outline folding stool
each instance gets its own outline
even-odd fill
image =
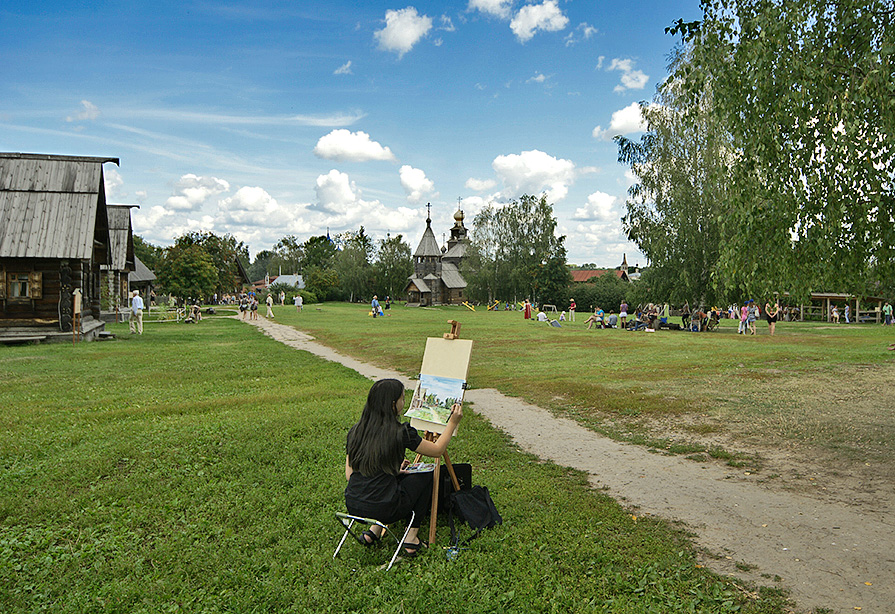
[[[392,536],[397,542],[397,546],[386,570],[387,571],[392,567],[400,552],[402,546],[407,536],[415,518],[415,512],[413,512],[405,530],[400,540],[394,532],[389,531],[388,526],[375,519],[362,517],[336,511],[335,516],[340,525],[345,529],[345,531],[333,555],[333,559],[335,559],[349,534],[359,543],[364,546],[368,545],[362,534],[355,533],[352,529],[356,523],[366,526],[377,526],[383,529],[381,538],[388,534]]]

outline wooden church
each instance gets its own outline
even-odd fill
[[[451,235],[446,246],[439,248],[437,240],[431,227],[431,211],[428,212],[425,231],[417,249],[413,254],[414,266],[414,274],[409,278],[405,291],[408,296],[408,304],[423,306],[446,304],[460,304],[467,300],[466,293],[467,284],[460,272],[460,267],[468,245],[468,232],[463,223],[464,219],[464,212],[458,209],[454,216],[454,224],[451,229]]]

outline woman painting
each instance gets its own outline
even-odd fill
[[[454,405],[446,428],[436,442],[423,440],[409,422],[402,424],[399,420],[404,408],[404,385],[394,378],[377,381],[371,388],[359,421],[348,432],[345,473],[348,484],[345,491],[346,506],[349,514],[374,518],[387,525],[405,519],[409,522],[413,511],[415,515],[406,539],[402,545],[406,557],[415,557],[422,545],[418,535],[420,523],[431,505],[432,472],[409,474],[404,470],[409,463],[405,458],[405,451],[410,450],[436,459],[442,456],[462,416],[462,407],[458,404]],[[382,528],[374,526],[362,534],[364,539],[370,546],[381,537]]]

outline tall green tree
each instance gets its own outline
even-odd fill
[[[208,231],[194,231],[178,237],[175,241],[175,246],[184,247],[195,245],[205,251],[211,259],[217,273],[217,280],[213,291],[221,294],[231,292],[237,289],[239,276],[236,261],[237,257],[245,268],[250,261],[247,246],[228,233],[220,236]]]
[[[305,268],[310,267],[315,267],[326,269],[332,266],[338,251],[336,245],[326,236],[315,236],[310,238],[302,244],[302,259],[300,265],[300,269],[303,273]]]
[[[195,244],[177,243],[165,251],[165,256],[158,264],[156,272],[159,284],[169,294],[183,299],[194,298],[203,298],[207,300],[217,291],[218,273],[214,260],[202,246]]]
[[[388,296],[395,298],[403,293],[404,289],[407,285],[408,278],[413,274],[414,269],[411,248],[403,239],[402,235],[398,234],[394,237],[390,237],[380,240],[376,256],[376,261],[374,267],[374,275],[376,282],[375,292],[383,296]]]
[[[285,274],[296,274],[300,272],[304,254],[303,247],[295,235],[289,235],[280,239],[274,246],[273,250],[275,254],[271,261],[269,272],[279,274],[280,270]]]
[[[703,304],[714,302],[724,285],[714,276],[720,256],[722,224],[728,208],[727,186],[729,179],[728,168],[734,154],[729,135],[714,113],[711,87],[706,87],[692,97],[686,90],[686,73],[690,61],[685,47],[680,47],[674,54],[670,69],[676,76],[665,81],[659,88],[653,102],[641,104],[641,113],[646,125],[646,132],[638,142],[617,136],[619,161],[631,168],[638,181],[629,190],[626,214],[622,221],[626,234],[649,260],[657,286],[652,289],[665,300],[682,303]]]
[[[263,279],[267,274],[271,272],[270,266],[272,261],[276,256],[275,252],[268,250],[262,250],[256,254],[255,258],[252,262],[247,271],[249,277],[253,282]]]
[[[895,279],[895,199],[892,194],[895,159],[895,10],[891,0],[702,0],[703,20],[692,23],[680,22],[670,30],[692,44],[692,65],[681,67],[676,76],[685,80],[694,99],[707,85],[712,89],[715,113],[731,135],[737,152],[732,164],[720,267],[724,279],[756,291],[780,289],[803,296],[811,290],[871,292]]]
[[[570,276],[565,264],[564,236],[555,236],[556,222],[552,206],[545,196],[524,195],[518,200],[513,200],[500,207],[490,204],[484,207],[474,220],[471,242],[463,268],[469,286],[468,291],[478,300],[508,299],[519,300],[526,298],[541,302],[550,283],[548,276],[554,273],[562,276],[568,286]],[[546,266],[551,260],[563,262],[562,272],[557,266]]]
[[[372,295],[372,289],[375,283],[373,276],[372,261],[374,250],[372,239],[367,235],[362,225],[357,232],[345,232],[341,238],[342,250],[336,255],[334,269],[338,276],[343,295],[350,301],[365,300]]]
[[[139,235],[133,235],[134,249],[135,256],[141,260],[147,268],[154,271],[157,267],[159,262],[164,258],[164,248],[152,244],[146,241]]]

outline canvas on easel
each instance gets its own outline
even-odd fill
[[[428,338],[420,372],[420,377],[408,410],[405,414],[413,427],[425,431],[425,440],[434,441],[446,430],[453,403],[462,404],[465,391],[472,346],[472,340],[459,339],[460,323],[449,319],[452,326],[451,332],[443,338]],[[435,543],[437,517],[437,508],[440,468],[440,463],[436,462],[433,471],[433,492],[430,516],[429,543]],[[455,490],[460,488],[449,455],[445,451],[443,458]],[[420,454],[414,462],[419,462]]]
[[[424,431],[441,434],[445,429],[450,415],[450,409],[454,402],[462,404],[472,347],[472,340],[428,338],[418,381],[412,400],[405,416],[411,418],[411,426]]]

